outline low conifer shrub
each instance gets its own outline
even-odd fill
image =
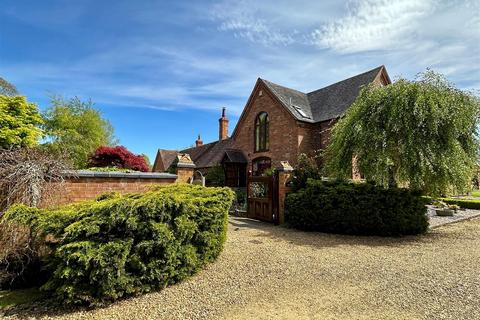
[[[213,261],[222,250],[226,237],[228,211],[235,195],[229,188],[209,188],[198,186],[177,184],[168,186],[157,187],[143,194],[121,195],[117,193],[110,193],[93,200],[51,209],[39,209],[18,205],[12,206],[2,218],[2,222],[28,226],[37,237],[41,237],[51,250],[43,266],[49,273],[48,281],[42,285],[42,289],[49,291],[66,303],[77,303],[100,304],[126,296],[152,291],[183,280],[196,272],[207,263]]]

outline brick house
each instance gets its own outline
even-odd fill
[[[225,171],[226,184],[233,187],[240,186],[245,186],[247,175],[261,175],[266,169],[278,166],[280,162],[287,160],[294,166],[299,154],[304,153],[312,155],[315,151],[325,149],[329,141],[331,127],[345,112],[355,100],[361,88],[372,83],[379,85],[389,85],[391,81],[384,65],[312,92],[306,93],[278,85],[269,81],[259,78],[255,85],[231,137],[228,137],[228,121],[224,107],[219,122],[219,140],[204,145],[199,135],[194,147],[180,151],[159,149],[153,167],[153,171],[165,171],[172,165],[178,153],[188,153],[195,164],[197,169],[204,172],[215,165],[222,165]]]

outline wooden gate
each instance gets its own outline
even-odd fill
[[[274,211],[275,213],[274,202],[274,177],[269,177],[254,176],[248,177],[247,186],[247,217],[269,222],[274,222],[275,218]]]

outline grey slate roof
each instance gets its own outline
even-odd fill
[[[237,149],[230,149],[225,151],[225,155],[228,162],[235,163],[248,163],[248,160],[242,151]]]
[[[305,93],[273,83],[264,79],[260,79],[281,102],[294,116],[297,120],[312,123],[324,121],[336,118],[342,116],[345,112],[355,100],[362,86],[370,84],[384,67],[384,65],[371,70],[325,87],[308,93]],[[220,164],[225,154],[230,162],[242,163],[247,162],[245,155],[239,150],[231,149],[232,139],[229,138],[224,140],[214,142],[178,151],[172,150],[159,150],[160,157],[165,167],[165,169],[169,167],[179,153],[188,153],[198,169],[207,168]]]
[[[176,158],[178,154],[179,153],[175,150],[158,149],[157,154],[155,161],[162,161],[163,169],[167,170]],[[155,162],[153,167],[157,167]]]
[[[185,153],[189,154],[192,160],[195,164],[197,168],[208,168],[220,164],[225,152],[230,146],[232,141],[231,138],[226,138],[228,139],[212,142],[198,147],[194,147],[186,149],[179,151],[181,153]]]
[[[266,80],[261,79],[265,84],[277,97],[294,116],[298,120],[306,122],[319,122],[341,117],[355,100],[362,86],[366,86],[372,82],[384,66],[381,66],[371,70],[325,87],[308,93],[304,93],[296,90],[281,86]]]

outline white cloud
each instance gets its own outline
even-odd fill
[[[397,1],[385,0],[359,0],[351,3],[346,16],[336,21],[330,23],[312,32],[315,43],[322,47],[332,49],[342,53],[349,53],[362,51],[375,50],[395,49],[400,47],[405,44],[408,40],[416,37],[417,31],[421,26],[420,22],[424,17],[432,12],[435,6],[433,1],[429,0],[401,0]]]
[[[391,1],[357,0],[346,7],[339,1],[303,1],[294,3],[288,0],[255,2],[249,0],[235,2],[229,1],[209,7],[194,8],[198,21],[190,14],[192,26],[201,26],[204,31],[159,39],[155,34],[169,35],[153,23],[131,36],[110,38],[111,46],[68,61],[37,61],[1,64],[2,74],[20,87],[32,87],[64,94],[90,97],[99,103],[129,107],[150,108],[171,111],[189,109],[218,110],[222,106],[227,106],[231,114],[239,115],[258,76],[299,90],[310,91],[383,64],[387,66],[391,76],[401,75],[410,78],[427,67],[445,73],[449,79],[465,88],[476,88],[480,82],[479,61],[480,51],[478,4],[455,1],[441,2]]]
[[[266,0],[258,3],[223,1],[220,6],[215,6],[213,11],[222,31],[230,32],[235,36],[254,43],[259,54],[265,56],[258,44],[276,50],[278,56],[298,62],[300,57],[310,57],[311,61],[301,61],[313,67],[307,69],[299,63],[287,63],[295,66],[289,78],[280,75],[280,79],[286,78],[290,82],[297,82],[293,79],[313,80],[317,78],[330,78],[326,73],[326,69],[319,69],[318,65],[327,65],[330,73],[335,73],[339,75],[348,74],[347,71],[337,72],[338,68],[354,70],[366,70],[377,65],[385,64],[392,71],[392,75],[399,74],[410,77],[428,67],[443,73],[462,86],[471,87],[473,83],[479,83],[480,76],[480,0],[351,0],[347,2],[333,1],[300,2],[270,1]],[[330,59],[329,63],[317,63],[325,59]],[[281,69],[285,74],[288,69],[282,65]],[[324,76],[312,76],[319,71]],[[277,41],[278,37],[289,41]],[[323,4],[322,8],[318,7],[318,3]]]
[[[246,0],[241,0],[236,2],[223,2],[215,6],[212,11],[212,18],[221,21],[219,28],[222,31],[232,31],[235,37],[245,38],[250,41],[256,43],[260,43],[264,45],[285,45],[292,44],[294,41],[292,34],[276,30],[267,24],[266,20],[259,16],[255,2]]]

